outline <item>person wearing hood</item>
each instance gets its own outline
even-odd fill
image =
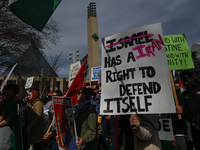
[[[27,127],[25,131],[26,131],[27,140],[27,144],[33,144],[36,150],[38,150],[43,149],[42,145],[44,132],[43,117],[43,105],[41,101],[39,99],[39,95],[37,91],[35,90],[31,90],[28,95],[29,99],[29,107],[27,111]]]

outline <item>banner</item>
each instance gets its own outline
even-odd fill
[[[125,31],[115,35],[107,37],[102,39],[102,94],[101,99],[100,114],[105,115],[112,115],[131,114],[138,113],[142,114],[153,113],[175,113],[175,107],[168,67],[161,25],[160,23],[156,24],[153,24]]]
[[[76,150],[77,148],[76,144],[75,143],[77,135],[76,134],[76,130],[74,120],[74,116],[73,112],[72,101],[70,97],[54,97],[53,95],[53,101],[55,116],[57,130],[57,134],[59,137],[59,150]]]
[[[170,70],[174,70],[189,69],[194,68],[194,65],[190,50],[190,49],[187,42],[186,38],[184,34],[179,34],[181,35],[164,35],[164,39],[165,47],[167,58],[169,69]]]

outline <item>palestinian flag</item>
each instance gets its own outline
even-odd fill
[[[31,26],[39,30],[40,31],[42,31],[43,28],[48,21],[51,16],[61,1],[62,0],[9,0],[9,3],[11,11],[19,18]]]
[[[200,95],[200,91],[199,91],[195,93],[197,94],[195,95]]]

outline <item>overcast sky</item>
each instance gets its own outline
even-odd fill
[[[103,38],[109,36],[134,28],[146,25],[157,23],[162,23],[163,35],[181,34],[185,34],[190,48],[195,43],[200,42],[200,0],[194,0],[191,1],[187,0],[121,0],[101,0],[97,1],[79,0],[62,0],[60,4],[57,8],[52,17],[55,21],[59,22],[59,27],[62,31],[60,33],[61,37],[60,42],[55,46],[50,44],[51,50],[46,50],[45,52],[48,57],[51,55],[53,56],[62,52],[63,52],[61,59],[62,67],[58,74],[60,78],[61,77],[68,77],[69,73],[69,67],[73,60],[69,60],[69,52],[72,52],[74,50],[79,49],[79,58],[83,57],[86,54],[88,46],[87,43],[87,8],[90,2],[96,2],[98,23],[99,37],[99,45],[101,45],[101,40]],[[100,47],[100,53],[101,51],[101,46]],[[50,58],[47,60],[50,61]]]

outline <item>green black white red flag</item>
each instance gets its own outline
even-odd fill
[[[9,0],[9,3],[11,11],[19,18],[26,23],[40,31],[42,31],[42,30],[57,7],[61,1],[62,0]]]

